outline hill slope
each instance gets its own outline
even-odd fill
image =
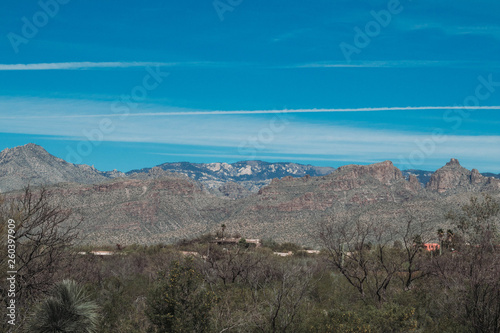
[[[78,165],[69,163],[50,154],[40,146],[31,143],[26,145],[4,150],[0,153],[0,192],[6,192],[23,188],[29,184],[33,186],[66,182],[72,182],[85,184],[102,182],[110,178],[121,176],[122,174],[118,172],[101,172],[90,166],[86,165]]]

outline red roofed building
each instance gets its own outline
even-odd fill
[[[439,250],[440,246],[438,243],[424,243],[422,246],[428,251],[434,251]]]

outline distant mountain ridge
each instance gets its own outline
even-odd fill
[[[264,162],[264,161],[253,160],[251,161],[242,161],[230,164],[226,163],[191,163],[187,162],[169,163],[162,164],[155,167],[164,170],[182,174],[187,176],[202,183],[209,189],[218,189],[228,182],[236,183],[242,186],[251,192],[256,192],[263,186],[267,185],[275,178],[281,178],[287,176],[298,177],[302,177],[306,175],[313,176],[320,176],[328,174],[335,170],[335,168],[329,167],[320,167],[309,165],[304,165],[293,163],[285,163],[281,162],[275,163]],[[151,168],[129,171],[127,175],[149,172]]]
[[[176,174],[180,177],[186,177],[198,181],[211,193],[224,197],[239,199],[257,192],[263,187],[270,184],[273,179],[280,179],[287,176],[296,177],[310,176],[315,177],[328,175],[337,169],[330,167],[321,167],[282,162],[274,163],[259,161],[242,161],[234,163],[193,163],[187,162],[165,163],[152,168],[146,168],[130,171],[126,173],[115,171],[99,171],[92,166],[69,163],[48,153],[44,148],[32,143],[26,145],[3,150],[0,154],[0,193],[21,189],[29,184],[33,186],[54,184],[66,182],[85,184],[93,184],[120,177],[135,179],[150,179],[162,177],[166,175]],[[411,175],[415,176],[424,188],[435,172],[411,169],[402,171],[402,175],[408,179]],[[500,174],[493,174],[489,173],[483,175],[489,177],[500,178]]]
[[[222,224],[226,224],[228,233],[237,232],[250,238],[272,238],[281,242],[288,241],[313,245],[308,235],[314,226],[339,213],[361,215],[383,225],[390,224],[397,226],[405,222],[405,210],[415,211],[426,221],[436,226],[445,223],[444,214],[479,193],[488,193],[500,199],[500,179],[482,176],[477,170],[464,169],[455,158],[432,174],[424,188],[417,177],[427,176],[428,172],[416,170],[402,172],[389,161],[366,165],[346,165],[333,170],[289,163],[276,164],[258,161],[249,161],[230,164],[216,164],[167,163],[162,166],[125,173],[117,172],[101,172],[92,167],[68,163],[51,155],[40,146],[29,144],[0,152],[0,188],[22,188],[25,181],[35,185],[48,185],[51,201],[74,212],[74,219],[84,219],[83,229],[89,241],[104,244],[116,244],[171,242],[216,230]],[[250,191],[241,184],[257,184],[268,181],[255,192]],[[17,196],[20,192],[5,193],[6,198]],[[307,172],[324,174],[312,176]],[[209,192],[207,184],[214,184]]]

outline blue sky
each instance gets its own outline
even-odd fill
[[[412,168],[434,170],[455,156],[465,167],[500,173],[500,3],[496,1],[369,1],[272,1],[224,0],[168,2],[156,0],[146,1],[41,0],[37,1],[9,1],[0,13],[0,150],[32,142],[42,145],[52,154],[75,163],[90,164],[101,170],[119,169],[123,171],[177,161],[206,162],[230,162],[252,159],[293,162],[337,167],[349,163],[367,164],[390,159],[401,169]]]

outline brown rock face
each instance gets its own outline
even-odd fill
[[[336,204],[345,204],[368,205],[378,202],[404,202],[421,192],[422,188],[417,178],[413,175],[408,182],[402,175],[401,171],[389,161],[368,165],[348,165],[339,168],[332,173],[322,177],[307,177],[299,178],[285,177],[280,180],[275,180],[268,186],[262,188],[256,197],[258,201],[251,209],[255,211],[270,209],[289,212],[306,211],[324,211]]]
[[[421,189],[422,187],[418,179],[415,175],[411,174],[409,176],[408,183],[406,188],[410,190],[417,191]]]
[[[477,191],[492,190],[500,188],[500,180],[490,177],[485,177],[480,174],[477,169],[469,170],[461,166],[457,159],[452,158],[446,165],[439,169],[432,175],[430,181],[426,184],[426,189],[440,193],[459,190],[472,191]]]
[[[484,177],[479,173],[477,169],[472,169],[471,174],[471,183],[474,184],[481,183],[485,177]]]
[[[350,180],[360,178],[364,176],[370,176],[376,179],[385,185],[389,185],[396,181],[403,180],[404,178],[400,170],[394,166],[391,161],[385,161],[379,163],[368,165],[349,165],[340,167],[334,174],[338,174],[337,179],[348,179]]]

